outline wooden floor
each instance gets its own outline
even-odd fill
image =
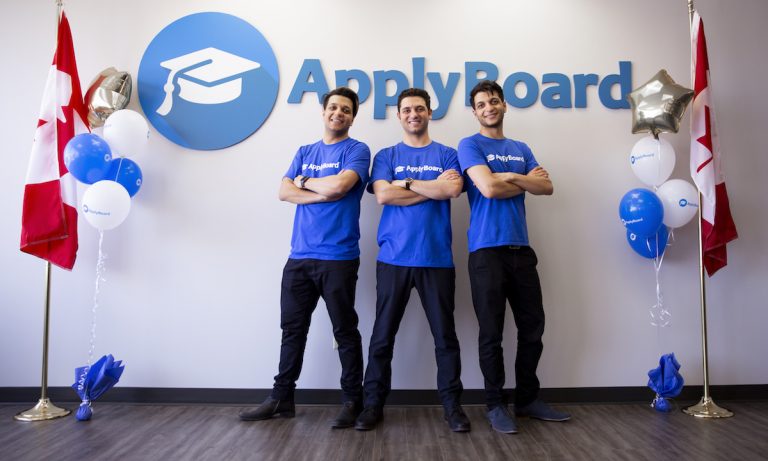
[[[30,406],[0,404],[0,460],[384,460],[723,460],[751,460],[768,459],[768,402],[717,402],[737,413],[734,418],[719,420],[703,420],[685,415],[678,410],[668,414],[657,413],[644,404],[565,405],[558,408],[571,412],[574,419],[565,423],[549,423],[521,418],[519,435],[496,434],[486,423],[483,406],[465,406],[473,426],[470,433],[451,433],[443,421],[441,407],[386,407],[384,423],[374,431],[333,430],[328,426],[339,408],[328,406],[298,406],[296,418],[245,423],[237,419],[238,408],[230,406],[160,406],[97,403],[92,422],[78,422],[71,416],[58,420],[30,423],[14,421],[12,416]]]

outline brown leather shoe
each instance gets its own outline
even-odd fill
[[[241,410],[239,414],[240,421],[254,421],[270,419],[274,416],[287,417],[295,417],[295,406],[293,401],[279,400],[268,397],[261,405],[254,409],[250,410]]]

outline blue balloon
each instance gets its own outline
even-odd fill
[[[143,181],[142,171],[136,163],[130,159],[126,158],[115,158],[109,164],[109,171],[104,179],[116,181],[124,187],[132,198],[139,190]]]
[[[655,193],[647,189],[639,188],[628,191],[621,199],[619,207],[619,215],[624,226],[631,232],[637,235],[647,237],[655,235],[659,230],[662,225],[664,213],[663,205],[661,201]]]
[[[664,254],[668,240],[669,235],[668,228],[662,225],[658,232],[654,236],[648,237],[642,237],[627,230],[627,240],[631,248],[640,255],[646,258],[651,259]]]
[[[104,179],[109,169],[109,163],[112,159],[111,149],[105,140],[94,134],[88,133],[84,133],[73,137],[66,145],[63,153],[65,165],[71,174],[79,181],[86,184],[92,184]]]

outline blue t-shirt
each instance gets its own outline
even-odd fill
[[[468,233],[468,244],[470,253],[483,248],[507,245],[516,245],[525,246],[529,245],[525,214],[524,193],[505,199],[489,199],[482,195],[465,170],[477,165],[487,165],[493,173],[511,172],[526,174],[539,165],[529,147],[524,143],[509,139],[497,139],[489,138],[478,133],[462,140],[458,147],[458,156],[465,182],[471,212]]]
[[[452,238],[450,212],[450,200],[429,200],[409,206],[385,205],[382,212],[377,239],[380,249],[378,261],[394,265],[412,267],[431,267],[454,268],[451,247]],[[394,181],[409,178],[417,180],[434,180],[446,170],[453,169],[459,172],[459,165],[456,150],[436,142],[423,147],[411,147],[401,142],[394,146],[380,150],[374,158],[369,189],[372,193],[372,183],[378,180]]]
[[[369,177],[370,151],[367,145],[351,138],[329,145],[320,142],[300,147],[284,177],[292,179],[299,175],[315,178],[339,174],[343,170],[353,170],[360,179],[346,195],[337,201],[311,204],[299,204],[296,208],[291,245],[290,259],[348,260],[358,258],[360,253],[358,243],[360,236],[359,224],[360,208],[360,201]]]

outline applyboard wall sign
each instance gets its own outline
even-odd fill
[[[138,89],[141,106],[150,122],[163,136],[184,147],[205,150],[221,149],[239,143],[260,128],[271,112],[277,98],[279,78],[275,54],[261,33],[244,20],[224,13],[209,12],[188,15],[166,26],[152,41],[145,52],[139,68]],[[442,119],[455,99],[468,106],[471,88],[482,79],[496,80],[503,86],[506,100],[510,107],[524,109],[539,103],[550,109],[586,109],[590,99],[596,99],[607,109],[629,109],[626,96],[632,89],[632,61],[618,60],[618,72],[600,76],[590,72],[568,74],[553,72],[545,73],[538,77],[522,70],[503,76],[495,63],[482,61],[464,61],[462,71],[445,72],[427,71],[426,57],[412,57],[410,71],[391,69],[366,71],[355,67],[333,70],[334,81],[332,86],[319,58],[306,58],[293,81],[287,104],[302,104],[315,98],[303,97],[309,93],[320,101],[325,93],[336,86],[350,86],[358,92],[361,104],[373,102],[373,119],[386,119],[388,108],[396,106],[398,93],[411,86],[426,89],[434,95],[433,120]],[[464,98],[454,98],[463,79]]]
[[[180,18],[166,27],[151,41],[142,58],[138,76],[139,101],[148,120],[163,135],[175,143],[188,148],[203,150],[222,149],[241,142],[257,130],[271,113],[278,94],[279,76],[276,58],[268,42],[258,30],[242,19],[225,13],[208,12],[194,14]]]

